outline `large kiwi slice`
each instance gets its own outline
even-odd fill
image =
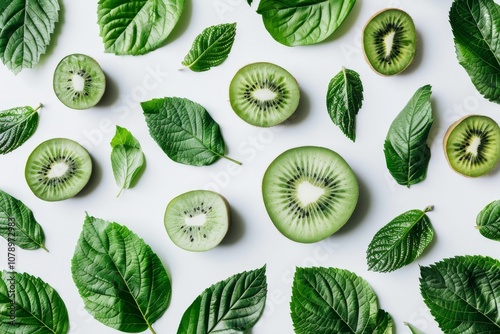
[[[416,52],[417,36],[414,23],[411,17],[405,12],[399,9],[391,8],[380,11],[370,18],[363,31],[363,46],[365,57],[372,68],[374,70],[380,74],[389,76],[400,73],[408,67],[412,62]]]
[[[105,91],[106,83],[105,75],[97,62],[92,58],[86,55],[80,54],[71,54],[62,59],[55,69],[53,80],[53,86],[56,95],[61,102],[68,107],[74,109],[87,109],[96,105],[101,99]]]
[[[262,190],[265,207],[272,221],[281,233],[290,239],[298,242],[309,243],[320,241],[331,235],[341,228],[348,221],[356,206],[359,193],[357,178],[347,162],[338,153],[323,147],[305,146],[287,150],[276,158],[267,169],[263,178]]]
[[[263,62],[258,62],[247,65],[240,69],[235,75],[230,83],[229,92],[230,104],[237,115],[246,122],[253,125],[263,127],[268,127],[276,125],[284,121],[294,113],[298,106],[300,98],[300,92],[298,84],[295,78],[285,69],[275,64]]]
[[[25,169],[25,177],[28,185],[35,195],[41,199],[48,201],[57,201],[66,199],[74,196],[81,191],[88,182],[92,172],[92,161],[90,156],[86,149],[76,142],[72,140],[64,138],[55,138],[46,141],[37,146],[28,158]]]
[[[460,119],[451,125],[446,133],[443,144],[446,157],[451,167],[460,174],[471,177],[476,177],[484,175],[492,171],[500,160],[500,127],[494,120],[489,117],[480,115],[468,115]]]
[[[164,217],[164,223],[167,233],[174,244],[183,249],[190,251],[200,252],[209,250],[215,247],[222,241],[228,230],[229,224],[229,205],[225,198],[215,192],[204,190],[194,190],[180,195],[171,200],[167,206]]]

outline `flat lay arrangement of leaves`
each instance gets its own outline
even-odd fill
[[[82,225],[69,264],[73,287],[96,325],[122,332],[164,333],[156,323],[167,312],[180,284],[189,284],[169,268],[168,255],[153,247],[125,225],[91,216],[82,209]],[[444,334],[500,333],[500,261],[484,255],[462,255],[423,265],[415,262],[429,251],[437,233],[429,217],[434,206],[404,212],[379,224],[379,228],[366,245],[366,269],[380,275],[410,267],[420,269],[419,295]],[[262,194],[245,193],[246,200],[260,201],[278,230],[295,244],[315,243],[333,235],[352,217],[365,184],[358,183],[357,172],[340,154],[328,148],[312,145],[292,148],[277,157],[260,178]],[[121,200],[123,191],[132,193],[144,173],[150,152],[141,147],[148,139],[174,163],[197,174],[223,158],[244,172],[247,167],[227,150],[239,147],[222,136],[237,130],[225,126],[214,111],[189,98],[168,95],[134,101],[134,107],[141,112],[143,133],[114,124],[114,136],[106,138],[109,160],[119,199],[106,199],[106,204]],[[289,320],[295,334],[392,334],[398,327],[389,310],[382,309],[376,292],[367,280],[346,268],[298,265],[290,279]],[[270,275],[264,258],[261,267],[222,277],[204,290],[191,302],[177,321],[177,334],[248,333],[259,323],[268,302]],[[179,27],[187,6],[184,0],[97,1],[95,20],[104,52],[111,57],[141,56],[169,46],[174,31],[183,33]],[[470,78],[470,83],[487,103],[500,104],[500,6],[492,0],[452,0],[449,12],[449,24],[458,62]],[[439,93],[432,94],[431,84],[425,84],[408,96],[386,129],[385,142],[378,148],[389,176],[402,190],[426,181],[431,155],[430,135],[438,110],[434,110]],[[258,0],[246,0],[250,13],[260,19],[271,40],[289,51],[335,42],[335,33],[350,16],[354,21],[356,0]],[[246,115],[238,123],[259,128],[278,126],[294,113],[306,88],[284,69],[268,62],[257,62],[234,75],[229,95],[224,108]],[[57,0],[11,0],[0,2],[0,59],[16,80],[20,71],[41,67],[57,25],[65,13]],[[71,331],[71,320],[63,299],[50,284],[30,274],[16,271],[13,265],[0,273],[0,333],[46,333],[65,334]],[[48,202],[79,201],[79,193],[102,163],[82,145],[66,138],[53,138],[45,141],[26,157],[24,176],[35,199]],[[231,215],[230,199],[202,189],[175,198],[175,208],[164,214],[165,234],[190,247],[177,246],[195,256],[215,248],[226,235]],[[477,177],[491,172],[500,161],[500,126],[488,117],[463,118],[448,127],[442,151],[453,169],[461,174]],[[419,46],[409,14],[399,10],[381,11],[380,17],[372,16],[363,43],[371,43],[369,65],[373,70],[388,69],[391,77],[405,70]],[[356,146],[356,122],[368,112],[370,86],[353,67],[339,66],[324,91],[323,113],[332,129],[344,133],[347,144]],[[83,114],[100,103],[110,79],[94,58],[75,52],[60,62],[51,81],[61,105]],[[208,26],[193,37],[190,50],[174,50],[182,67],[202,79],[203,72],[219,70],[228,62],[242,26],[233,21]],[[10,259],[17,246],[27,253],[46,248],[43,224],[21,200],[0,189],[0,236],[7,241]],[[40,107],[23,106],[21,100],[17,107],[0,105],[0,159],[8,159],[32,143],[38,134]],[[500,199],[492,199],[477,213],[475,229],[495,248],[500,240]],[[414,334],[425,333],[409,320],[402,327]],[[216,239],[213,247],[202,247]],[[268,210],[279,205],[281,212]],[[143,207],[142,211],[154,211],[152,207]],[[256,123],[248,122],[255,115]]]

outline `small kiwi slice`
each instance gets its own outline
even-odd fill
[[[101,99],[105,91],[106,83],[106,78],[99,64],[92,58],[86,55],[80,54],[71,54],[62,59],[56,67],[53,78],[53,86],[55,94],[62,103],[68,107],[74,109],[87,109],[96,105]]]
[[[443,142],[445,154],[449,164],[454,170],[463,175],[470,177],[476,177],[484,175],[492,171],[500,160],[500,127],[494,120],[487,116],[477,115],[467,115],[452,124],[446,133]]]
[[[200,252],[209,250],[217,246],[224,239],[229,227],[229,205],[225,198],[216,192],[205,190],[194,190],[182,194],[171,200],[167,206],[164,217],[164,223],[167,233],[174,244],[181,248],[189,251]]]
[[[65,138],[54,138],[46,141],[37,146],[33,151],[28,158],[25,169],[25,177],[28,185],[34,194],[41,199],[47,201],[58,201],[70,198],[74,196],[81,191],[88,182],[92,172],[92,160],[87,150],[75,141]]]
[[[267,169],[263,177],[262,190],[265,207],[273,223],[281,233],[290,239],[298,242],[309,243],[316,242],[324,239],[336,232],[348,221],[356,206],[359,193],[357,178],[348,164],[338,153],[324,147],[304,146],[287,150],[276,158]]]
[[[232,108],[239,117],[248,123],[257,126],[264,127],[268,127],[276,125],[288,119],[297,109],[300,98],[300,92],[298,84],[295,78],[285,69],[275,64],[264,62],[259,62],[246,65],[237,72],[230,83],[229,92],[230,103]]]
[[[411,17],[405,12],[399,9],[389,8],[379,12],[370,18],[363,31],[363,48],[365,57],[373,70],[380,74],[388,76],[400,73],[408,67],[412,62],[416,52],[417,36],[414,23]]]

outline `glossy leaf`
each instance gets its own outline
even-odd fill
[[[496,200],[488,204],[478,215],[476,221],[476,227],[483,236],[493,240],[500,241],[500,200]]]
[[[5,154],[14,150],[23,144],[33,135],[37,128],[38,122],[38,111],[41,106],[34,109],[28,106],[24,107],[19,107],[6,110],[0,112],[0,154]]]

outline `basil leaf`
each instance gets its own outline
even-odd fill
[[[108,0],[99,0],[98,5],[98,22],[100,29],[100,35],[105,46],[105,52],[114,53],[117,55],[141,55],[157,49],[165,43],[167,38],[177,23],[182,13],[184,6],[184,0],[129,0],[122,1]]]
[[[500,103],[500,63],[500,6],[492,0],[455,0],[452,5],[449,14],[449,19],[454,37],[455,49],[458,61],[464,68],[470,77],[472,82],[476,88],[484,97],[493,102]]]
[[[87,215],[71,263],[71,270],[73,279],[88,312],[97,320],[109,327],[126,332],[141,332],[149,328],[154,334],[152,325],[167,309],[171,295],[171,285],[169,276],[159,258],[146,243],[126,227],[118,224],[104,221]]]
[[[19,73],[23,68],[31,68],[38,63],[41,55],[45,53],[58,18],[59,6],[58,0],[13,0],[7,1],[5,0],[0,2],[0,58],[5,65],[15,74]]]
[[[44,245],[45,237],[42,228],[36,220],[31,210],[19,200],[13,197],[0,189],[0,236],[4,237],[9,242],[14,244],[23,249],[32,250],[41,248],[47,251]]]
[[[57,292],[48,284],[39,278],[25,273],[8,272],[4,271],[0,273],[0,332],[4,334],[32,333],[43,334],[64,334],[68,332],[69,328],[69,319],[67,309],[63,301]],[[11,315],[11,311],[16,312]]]
[[[225,156],[225,145],[218,125],[211,117],[204,107],[199,104],[183,98],[170,97],[159,99],[155,99],[141,103],[149,130],[149,133],[170,159],[176,162],[189,165],[198,166],[210,165],[222,157],[241,165],[241,163]]]
[[[257,9],[257,13],[261,14],[266,29],[275,40],[282,44],[289,46],[309,45],[321,42],[332,34],[343,22],[350,12],[356,1],[354,0],[300,0],[292,1],[270,0],[261,0]]]
[[[478,215],[476,219],[476,227],[483,236],[493,240],[500,241],[500,200],[496,200],[488,204]]]
[[[191,48],[182,63],[185,66],[189,67],[192,71],[199,72],[206,71],[215,66],[222,64],[227,58],[233,45],[236,33],[236,23],[229,24],[222,24],[209,27],[203,30],[195,39]]]
[[[410,210],[398,216],[378,231],[373,238],[368,247],[367,256],[368,269],[379,272],[388,272],[393,271],[411,263],[420,256],[433,239],[434,233],[431,223],[425,212],[432,211],[433,207],[427,207],[424,211],[418,210]]]
[[[394,120],[389,129],[384,146],[384,152],[388,169],[391,174],[398,183],[409,187],[414,184],[418,183],[425,179],[428,165],[430,158],[430,150],[426,142],[431,127],[433,122],[432,110],[430,101],[431,89],[429,84],[418,89],[407,104]]]
[[[489,257],[477,256],[459,256],[454,258],[443,260],[427,267],[420,267],[420,290],[424,300],[433,316],[445,334],[484,333],[498,333],[500,329],[500,308],[498,307],[500,299],[500,261]]]
[[[349,139],[355,142],[355,117],[362,105],[363,97],[363,87],[358,73],[352,70],[346,69],[343,66],[342,69],[330,82],[328,87],[326,103],[328,112],[334,124],[336,124]]]
[[[259,269],[247,272],[239,273],[213,285],[200,294],[184,313],[178,329],[177,334],[220,333],[245,333],[256,324],[264,309],[267,292],[267,285],[264,266]]]
[[[412,334],[426,334],[411,324],[406,322],[404,324],[409,328]]]
[[[35,132],[38,124],[38,115],[37,111],[41,108],[41,105],[34,109],[28,106],[24,107],[19,107],[6,110],[0,112],[0,154],[6,154],[16,149],[28,140]]]
[[[135,137],[126,129],[116,125],[116,132],[111,142],[112,151],[111,154],[111,160],[112,168],[116,183],[121,187],[118,197],[123,189],[132,187],[131,186],[135,183],[138,176],[145,163],[145,159],[139,143]]]

